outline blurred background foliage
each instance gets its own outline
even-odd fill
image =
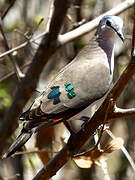
[[[4,160],[0,160],[0,179],[5,180],[13,179],[26,180],[31,180],[32,178],[42,166],[42,163],[45,164],[60,150],[69,136],[69,134],[63,125],[61,124],[53,128],[49,128],[48,130],[43,130],[32,138],[22,150],[20,154],[18,153],[15,157]],[[3,19],[3,25],[4,31],[7,37],[10,48],[15,47],[44,31],[48,20],[48,16],[50,9],[51,0],[0,0],[0,13],[1,18],[12,3],[13,5]],[[122,2],[122,0],[75,0],[71,7],[69,9],[62,28],[61,33],[67,32],[79,26],[84,23],[89,21]],[[38,91],[43,91],[46,87],[49,81],[53,79],[59,70],[72,60],[78,52],[91,38],[94,32],[92,32],[65,45],[52,56],[41,74],[38,86]],[[0,125],[2,121],[7,109],[11,104],[18,82],[11,60],[8,56],[5,56],[0,59]],[[116,38],[117,43],[115,50],[115,65],[114,82],[116,81],[127,65],[130,59],[132,26],[133,10],[131,7],[120,15],[124,21],[124,33],[126,37],[125,43],[123,44]],[[51,179],[56,180],[67,180],[71,179],[78,180],[100,180],[104,179],[104,174],[101,168],[97,165],[93,164],[91,168],[84,169],[77,166],[74,161],[70,161]],[[111,180],[131,180],[135,179],[134,172],[123,154],[120,150],[107,156],[107,162],[109,175]],[[135,127],[134,118],[131,119],[120,119],[110,124],[111,130],[115,135],[123,138],[125,143],[124,144],[135,162],[135,130],[134,132]],[[37,41],[28,45],[12,54],[23,71],[25,73],[40,42],[38,39]],[[118,103],[119,107],[127,108],[130,107],[135,107],[135,80],[134,76],[121,96]],[[1,33],[0,36],[0,53],[5,52],[4,42]],[[72,123],[71,121],[72,126],[76,129],[80,129],[80,120]],[[81,115],[91,115],[95,109],[93,108],[90,113],[90,109],[85,110]],[[9,145],[18,133],[18,129],[9,141]],[[109,137],[105,135],[102,141],[109,141]],[[87,146],[91,144],[91,140],[88,141]],[[31,99],[27,106],[28,107],[34,96]],[[14,117],[12,117],[14,124]]]

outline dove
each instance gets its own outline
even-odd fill
[[[61,122],[64,122],[67,128],[70,130],[67,120],[80,112],[93,103],[105,96],[109,90],[112,82],[114,66],[114,52],[115,36],[118,36],[124,42],[124,37],[122,31],[123,26],[123,22],[121,18],[117,16],[108,15],[103,17],[100,21],[94,36],[88,43],[69,64],[65,66],[51,82],[50,82],[45,91],[43,91],[39,97],[35,99],[35,100],[28,110],[20,115],[20,120],[24,122],[23,127],[19,135],[15,141],[9,148],[7,152],[3,157],[6,158],[10,156],[20,149],[30,138],[33,134],[37,132],[43,126],[47,128],[51,126],[55,125]]]

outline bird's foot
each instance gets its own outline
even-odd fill
[[[90,117],[86,116],[81,116],[80,120],[84,121],[84,122],[81,126],[82,130],[85,131],[85,127],[88,122],[90,119]]]

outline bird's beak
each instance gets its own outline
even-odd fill
[[[121,40],[124,42],[125,39],[123,34],[122,31],[118,30],[120,31],[116,31]]]

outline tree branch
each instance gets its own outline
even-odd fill
[[[4,81],[5,80],[6,80],[16,74],[15,71],[12,71],[8,73],[0,78],[0,83]],[[21,67],[19,68],[22,70],[31,64],[31,62],[29,62],[25,64]]]
[[[9,11],[13,6],[15,4],[16,0],[12,0],[9,5],[8,7],[4,12],[1,17],[2,21],[4,19]]]
[[[110,114],[109,115],[109,119],[112,120],[120,118],[124,118],[135,117],[135,108],[125,109],[119,108],[115,106],[114,109],[114,111]]]
[[[19,79],[24,77],[24,75],[21,71],[16,60],[12,55],[13,54],[8,54],[9,58],[10,58],[12,63],[17,76],[18,80],[21,80]],[[2,26],[2,19],[0,19],[0,29],[4,42],[5,48],[8,52],[9,48],[10,50],[7,39]]]

